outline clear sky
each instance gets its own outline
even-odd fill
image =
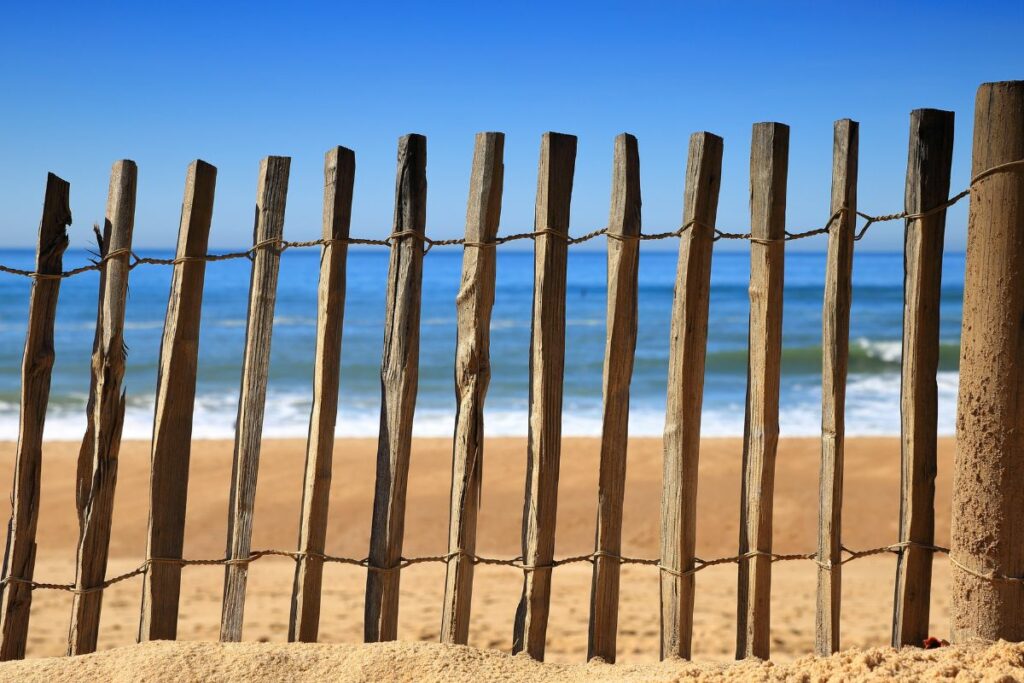
[[[540,134],[548,129],[580,136],[571,226],[576,235],[606,223],[614,135],[625,130],[639,137],[645,231],[673,230],[680,222],[687,139],[693,131],[708,130],[726,138],[719,227],[741,231],[748,223],[748,162],[751,123],[775,119],[791,126],[788,224],[794,228],[818,227],[828,215],[832,122],[846,116],[861,122],[860,209],[881,214],[902,209],[909,111],[920,106],[951,109],[957,114],[952,191],[967,185],[975,89],[981,82],[1024,78],[1024,2],[796,2],[374,3],[198,3],[6,3],[0,28],[0,236],[3,246],[32,246],[48,170],[72,182],[72,246],[88,246],[92,223],[102,220],[110,163],[122,157],[140,164],[135,244],[142,248],[174,245],[186,165],[197,156],[219,167],[211,245],[232,248],[250,242],[258,160],[269,153],[293,157],[285,230],[286,239],[319,237],[323,152],[340,143],[358,155],[352,235],[384,237],[391,226],[396,138],[411,131],[428,136],[428,233],[441,238],[462,234],[474,133],[496,129],[506,133],[503,232],[528,230],[532,222]],[[874,230],[864,248],[899,249],[902,229],[893,223]],[[965,206],[950,212],[949,248],[963,249]],[[823,249],[823,240],[807,240],[797,248]]]

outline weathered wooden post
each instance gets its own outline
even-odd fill
[[[661,647],[660,658],[689,658],[691,653],[695,581],[696,508],[700,431],[708,323],[711,261],[720,185],[724,140],[708,132],[699,132],[690,137],[686,174],[683,223],[687,230],[681,238],[671,321],[663,470],[663,493],[661,513]]]
[[[206,254],[212,217],[216,179],[216,167],[197,159],[188,168],[180,221],[176,256],[160,350],[151,449],[150,510],[147,558],[182,559],[199,344],[200,321],[206,262],[202,259]],[[138,641],[173,640],[176,636],[182,565],[172,562],[154,562],[145,573]]]
[[[599,469],[597,525],[595,539],[595,555],[592,582],[588,646],[588,659],[599,657],[609,663],[615,663],[619,597],[621,536],[627,453],[630,386],[633,371],[638,321],[638,278],[641,211],[640,166],[637,139],[624,132],[615,139],[611,204],[608,229],[606,340],[603,375],[602,433]]]
[[[467,214],[461,285],[457,298],[457,340],[455,370],[457,406],[453,452],[447,567],[440,636],[441,643],[466,644],[470,619],[477,523],[482,478],[484,435],[484,403],[490,378],[490,326],[495,288],[496,266],[496,238],[500,220],[504,167],[503,161],[504,133],[491,132],[477,134],[472,166]]]
[[[399,608],[400,566],[404,532],[406,496],[411,449],[413,421],[418,383],[421,295],[427,191],[427,140],[423,135],[411,134],[399,139],[394,219],[387,285],[384,338],[381,360],[381,409],[375,489],[364,613],[364,640],[368,642],[396,640]]]
[[[282,240],[291,158],[271,156],[262,160],[260,166],[253,237],[255,245],[263,245],[253,253],[240,394],[237,415],[229,506],[226,557],[236,562],[225,566],[225,576],[220,639],[226,643],[241,640],[248,567],[245,562],[249,557],[268,377],[273,322],[281,251],[275,241]]]
[[[77,557],[75,586],[68,640],[68,655],[92,653],[96,648],[108,555],[118,460],[125,405],[121,384],[125,369],[125,350],[123,334],[136,198],[137,168],[133,161],[123,160],[112,165],[102,249],[105,261],[101,274],[96,330],[91,365],[92,375],[87,411],[87,429],[78,458],[76,498],[80,529]]]
[[[752,552],[771,554],[775,468],[779,429],[779,397],[781,369],[785,223],[789,142],[789,127],[780,123],[758,123],[753,126],[750,161],[751,263],[749,291],[748,368],[741,496],[738,581],[736,658],[740,659],[752,656],[767,659],[770,653],[771,558],[766,554],[741,557]]]
[[[952,638],[959,643],[974,638],[1024,641],[1024,398],[1024,168],[1021,164],[994,170],[1001,165],[1024,160],[1024,81],[982,84],[976,98],[972,167],[973,185],[969,215],[961,345],[955,469],[954,478],[951,561],[953,565]]]
[[[816,654],[824,656],[839,650],[841,598],[841,534],[845,425],[845,402],[848,362],[850,309],[852,297],[852,267],[856,214],[859,124],[846,118],[835,123],[834,128],[831,211],[836,217],[829,230],[823,308],[822,359],[822,417],[819,489],[818,570],[816,609]]]
[[[522,595],[515,617],[512,652],[524,651],[537,660],[544,659],[554,547],[560,452],[564,359],[566,276],[571,195],[574,175],[577,140],[575,136],[549,132],[543,135],[535,206],[534,285],[530,356],[530,394],[526,488],[523,512],[522,555],[526,569]]]
[[[936,375],[939,361],[939,316],[945,210],[906,220],[904,262],[905,266],[901,400],[901,456],[900,543],[929,545],[934,543],[934,501],[937,466],[937,393]],[[905,194],[905,210],[912,215],[924,213],[945,202],[948,197],[953,144],[954,113],[922,108],[911,113],[910,143]],[[897,568],[891,643],[895,647],[907,644],[920,646],[928,634],[933,550],[915,545],[901,547]]]
[[[318,634],[323,567],[322,555],[325,548],[337,411],[344,308],[346,291],[346,266],[355,170],[355,153],[345,147],[334,147],[325,154],[322,238],[329,241],[322,248],[317,298],[317,332],[314,359],[313,396],[307,444],[298,546],[300,556],[296,566],[289,629],[289,641],[316,642]]]
[[[15,456],[15,472],[11,499],[12,503],[4,578],[32,580],[34,571],[37,521],[39,515],[43,433],[54,361],[54,324],[62,271],[62,258],[68,243],[66,228],[71,222],[69,202],[70,184],[51,173],[47,179],[42,216],[39,229],[35,271],[48,277],[37,277],[32,283],[29,302],[28,322],[22,369],[18,441]],[[0,614],[0,661],[24,658],[32,595],[31,587],[18,581],[2,586],[2,604]]]

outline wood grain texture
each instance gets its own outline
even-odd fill
[[[393,640],[397,637],[400,571],[396,568],[401,559],[412,429],[418,383],[420,313],[424,243],[414,237],[396,238],[391,247],[386,295],[385,325],[381,365],[381,413],[375,489],[366,590],[364,636],[366,643]],[[427,187],[426,167],[427,157],[426,137],[412,133],[399,139],[393,234],[410,231],[422,236],[425,231]]]
[[[973,186],[968,223],[954,473],[951,558],[974,571],[1020,577],[1024,574],[1024,362],[1024,170],[1017,168],[992,175]],[[976,638],[1024,641],[1024,584],[986,580],[953,566],[952,637],[957,643]],[[1024,159],[1024,80],[982,84],[977,92],[974,119],[972,177],[999,165]]]
[[[3,574],[5,582],[9,576],[32,581],[34,573],[37,522],[39,513],[42,460],[42,441],[54,359],[54,325],[61,279],[34,279],[29,294],[28,320],[22,367],[18,439],[14,459],[14,478],[11,498],[12,504]],[[67,227],[72,221],[69,202],[70,184],[50,172],[47,178],[42,214],[39,227],[35,268],[37,273],[60,274],[63,268],[62,257],[68,245]],[[20,583],[4,583],[0,592],[0,660],[24,659],[32,596],[30,586]]]
[[[901,464],[900,541],[932,545],[934,541],[934,507],[938,424],[936,375],[939,363],[939,328],[942,258],[946,212],[942,211],[923,218],[906,222],[904,246],[904,298],[901,400]],[[932,109],[921,109],[911,112],[910,139],[905,194],[905,210],[910,213],[924,212],[944,202],[949,192],[954,133],[954,113]],[[928,637],[933,554],[931,550],[910,546],[900,552],[897,565],[892,632],[892,646],[919,645]]]
[[[543,232],[534,239],[534,286],[531,328],[529,414],[526,486],[523,512],[522,553],[524,565],[536,568],[525,571],[522,596],[516,611],[513,635],[513,653],[524,651],[535,659],[543,661],[549,607],[554,544],[560,450],[565,340],[565,305],[570,205],[574,175],[577,140],[575,136],[549,132],[542,136],[535,214],[534,231]]]
[[[641,229],[641,195],[638,145],[635,136],[624,133],[615,138],[612,180],[611,204],[608,228],[606,341],[602,387],[603,405],[595,551],[600,554],[594,559],[588,641],[588,659],[599,657],[609,663],[615,663],[618,614],[622,520],[628,438],[630,383],[633,370],[637,331],[639,240]]]
[[[779,123],[758,123],[753,126],[750,161],[751,265],[749,290],[750,306],[748,336],[748,361],[738,554],[742,556],[753,551],[771,554],[776,453],[779,433],[779,397],[782,345],[784,257],[789,138],[789,127]],[[769,658],[770,648],[771,558],[762,554],[741,560],[738,567],[738,589],[736,658],[741,659],[749,657]]]
[[[852,263],[857,201],[858,123],[845,119],[836,122],[834,128],[831,212],[846,209],[833,223],[828,234],[823,312],[822,364],[822,452],[819,484],[819,524],[817,557],[818,567],[816,617],[816,654],[825,656],[837,651],[840,645],[841,566],[841,519],[843,483],[846,385],[848,361]]]
[[[345,147],[334,147],[325,154],[322,239],[336,241],[325,244],[322,249],[317,298],[317,330],[313,377],[313,396],[307,444],[298,541],[299,558],[294,579],[289,627],[289,641],[316,642],[318,634],[323,566],[322,556],[325,547],[338,399],[346,283],[347,238],[349,238],[355,169],[355,153]]]
[[[150,511],[146,558],[180,559],[182,555],[199,343],[200,318],[206,261],[197,260],[178,263],[174,266],[160,350],[151,456]],[[213,209],[217,168],[198,159],[188,167],[180,221],[176,258],[199,257],[206,255]],[[153,563],[144,576],[141,614],[138,641],[176,639],[181,573],[181,565],[170,563]]]
[[[97,323],[91,365],[91,383],[87,409],[87,428],[79,455],[76,496],[80,533],[77,551],[75,586],[78,590],[98,587],[103,583],[106,571],[125,399],[121,386],[125,368],[125,351],[123,331],[128,285],[130,255],[122,251],[131,249],[136,198],[137,168],[135,162],[123,160],[114,163],[111,174],[103,235],[102,254],[114,256],[106,260],[100,279]],[[86,654],[95,651],[103,596],[102,590],[74,594],[68,640],[68,655]]]
[[[496,247],[475,246],[482,243],[493,243],[497,235],[500,219],[504,168],[503,161],[504,133],[478,133],[476,139],[469,190],[461,284],[457,298],[457,338],[455,366],[456,416],[453,448],[447,569],[440,636],[441,643],[467,644],[470,619],[477,523],[483,462],[484,432],[484,404],[490,377],[489,333],[495,290]]]
[[[253,517],[268,377],[271,340],[281,251],[272,246],[257,250],[252,260],[246,331],[234,448],[228,519],[226,558],[243,559],[250,555]],[[263,159],[260,164],[253,238],[254,244],[282,238],[291,158],[270,156]],[[241,640],[248,564],[226,565],[220,636],[220,641],[236,641]]]
[[[681,238],[671,321],[664,449],[663,494],[661,517],[661,566],[668,569],[660,574],[661,606],[661,658],[689,658],[691,653],[694,599],[694,575],[676,575],[694,568],[695,562],[697,474],[700,440],[700,427],[705,365],[712,248],[720,185],[723,139],[705,131],[691,135],[686,170],[683,224],[690,226]]]

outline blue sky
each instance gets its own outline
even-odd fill
[[[140,166],[135,244],[140,248],[174,245],[186,165],[198,156],[219,168],[212,246],[237,247],[250,241],[258,160],[269,153],[293,156],[285,237],[305,240],[319,236],[323,152],[337,143],[353,148],[358,156],[352,234],[383,237],[391,226],[396,139],[409,131],[428,135],[428,233],[439,238],[461,235],[474,133],[487,129],[506,132],[506,176],[502,232],[530,229],[540,134],[548,129],[580,136],[571,225],[576,235],[606,223],[614,135],[627,130],[640,139],[645,231],[671,230],[680,222],[687,139],[693,131],[708,130],[726,138],[719,227],[741,231],[748,222],[748,161],[751,123],[773,119],[791,125],[788,225],[817,228],[828,215],[832,122],[846,116],[861,122],[860,209],[882,214],[902,208],[909,111],[920,106],[957,112],[952,191],[968,183],[974,90],[984,81],[1024,78],[1024,2],[825,2],[399,3],[8,3],[0,26],[0,202],[0,245],[33,246],[47,170],[72,181],[72,246],[88,246],[92,223],[102,220],[110,163],[119,158],[133,158]],[[885,251],[902,247],[899,225],[877,227],[862,246]],[[949,215],[948,246],[962,249],[966,211],[961,205]],[[793,248],[823,249],[824,241],[809,240]]]

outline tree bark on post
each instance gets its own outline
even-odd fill
[[[952,638],[959,643],[976,638],[1024,641],[1024,182],[1024,169],[1020,165],[984,174],[998,165],[1024,160],[1024,81],[982,84],[976,96],[972,168],[973,186],[969,214],[961,344],[956,453],[954,471],[951,558],[953,567]]]

